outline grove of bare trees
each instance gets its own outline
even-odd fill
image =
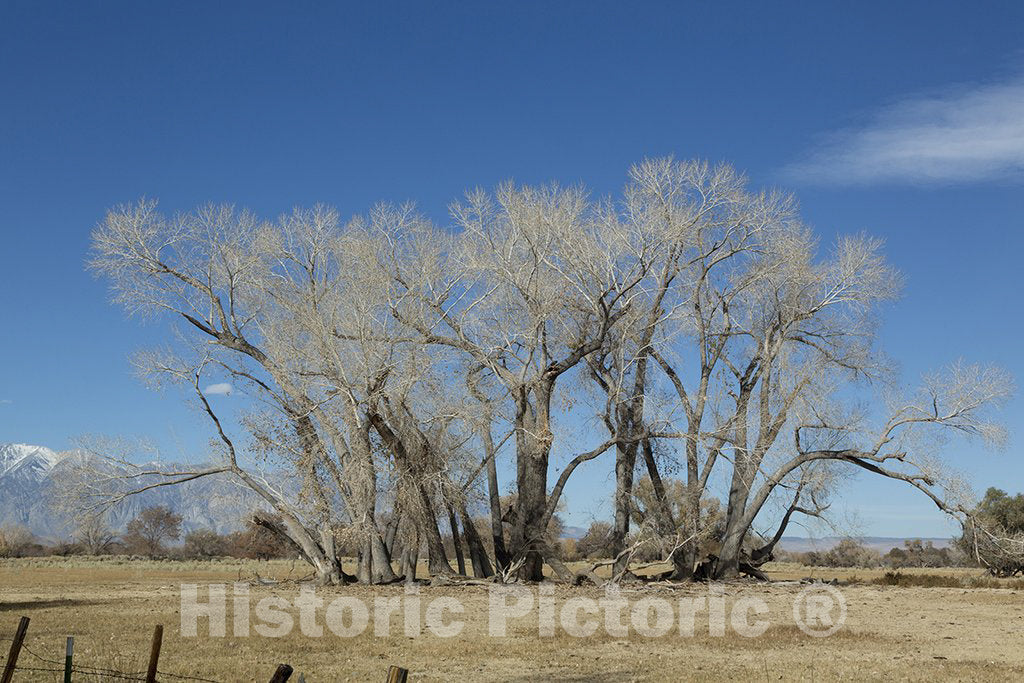
[[[190,213],[165,217],[150,200],[112,209],[94,230],[91,268],[109,281],[115,300],[131,313],[156,318],[167,343],[136,358],[140,372],[155,384],[183,386],[209,421],[214,448],[195,469],[139,465],[128,449],[96,448],[123,467],[84,475],[77,490],[86,505],[101,509],[144,489],[210,476],[228,477],[257,494],[271,514],[254,509],[254,520],[288,540],[324,583],[385,582],[412,578],[422,548],[432,576],[467,574],[538,580],[545,563],[564,580],[578,579],[557,558],[549,531],[571,476],[587,467],[614,471],[607,545],[622,578],[639,548],[656,546],[674,579],[733,577],[764,562],[793,518],[822,515],[851,470],[902,481],[956,516],[973,509],[968,493],[941,455],[944,436],[976,437],[997,445],[1003,435],[991,412],[1012,390],[1012,381],[1000,368],[957,362],[924,378],[918,388],[902,387],[874,343],[880,307],[898,297],[901,276],[884,258],[882,241],[866,235],[844,236],[826,244],[801,220],[793,196],[754,189],[730,166],[655,158],[635,165],[620,196],[594,199],[581,187],[499,185],[494,191],[474,190],[450,207],[451,225],[437,227],[409,206],[380,206],[367,215],[344,220],[335,209],[319,206],[266,220],[228,206],[203,206]],[[339,548],[358,547],[358,571],[351,577],[342,570]],[[216,381],[235,386],[231,401],[215,401],[204,389]],[[478,528],[471,517],[482,510],[490,523]]]

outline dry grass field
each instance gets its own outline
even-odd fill
[[[45,667],[33,654],[61,661],[65,635],[76,637],[76,664],[134,672],[144,669],[152,627],[160,622],[166,626],[160,670],[221,681],[266,681],[278,663],[288,662],[309,681],[383,681],[390,663],[410,669],[410,681],[561,680],[594,681],[760,680],[773,681],[875,680],[1024,680],[1024,591],[1018,582],[983,588],[953,587],[929,588],[883,586],[870,583],[881,571],[812,569],[796,566],[768,566],[777,584],[736,583],[724,586],[727,604],[743,596],[759,596],[769,605],[770,628],[761,637],[745,638],[729,630],[723,637],[708,635],[708,622],[697,619],[693,638],[677,634],[648,639],[634,632],[624,639],[603,633],[577,639],[560,631],[553,637],[538,636],[536,613],[512,623],[506,638],[487,636],[488,588],[480,586],[421,587],[423,603],[442,595],[457,597],[465,606],[465,630],[459,638],[442,638],[426,632],[415,638],[405,637],[398,625],[389,637],[374,637],[372,624],[366,633],[354,638],[302,636],[298,628],[282,638],[232,636],[217,638],[208,637],[201,619],[199,638],[180,635],[179,586],[183,583],[228,583],[257,577],[295,580],[303,574],[301,565],[239,561],[172,562],[44,558],[0,561],[0,649],[4,656],[20,615],[32,619],[21,665]],[[844,628],[831,637],[811,638],[795,627],[791,604],[802,586],[788,581],[812,575],[827,580],[838,578],[849,609]],[[623,588],[627,598],[707,596],[707,586]],[[321,597],[403,595],[403,587],[347,587],[320,590]],[[275,595],[294,599],[298,586],[288,581],[273,586],[251,585],[252,601]],[[603,597],[600,589],[557,587],[556,602],[575,596]],[[19,671],[14,680],[62,680],[57,673]],[[970,582],[979,572],[964,570],[921,570]],[[114,680],[77,676],[75,681]]]

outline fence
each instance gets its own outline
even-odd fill
[[[74,637],[67,636],[64,661],[52,659],[36,653],[25,644],[30,618],[22,616],[20,620],[8,654],[5,658],[0,654],[0,663],[3,667],[0,683],[13,683],[16,672],[63,674],[63,683],[72,683],[75,674],[94,678],[152,683],[162,680],[167,682],[180,681],[204,683],[222,683],[218,680],[159,670],[159,659],[163,642],[163,625],[155,625],[146,672],[133,673],[98,667],[81,665],[74,662]],[[269,679],[270,683],[287,683],[294,672],[293,667],[287,664],[280,664]],[[407,683],[408,670],[392,665],[387,672],[387,683]],[[307,683],[304,675],[300,673],[296,683]],[[23,652],[29,656],[30,660],[22,656]]]

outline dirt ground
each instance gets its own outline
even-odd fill
[[[384,681],[391,663],[410,669],[409,681],[490,680],[532,681],[825,680],[1024,680],[1024,591],[1012,583],[1000,588],[927,588],[882,586],[866,583],[881,572],[866,570],[828,570],[769,565],[772,584],[735,583],[722,586],[727,614],[739,598],[757,597],[768,606],[766,633],[746,638],[727,627],[723,636],[714,635],[708,616],[697,615],[692,637],[675,630],[661,637],[646,637],[633,629],[623,638],[600,630],[588,637],[575,637],[558,628],[552,637],[538,632],[538,611],[510,622],[506,637],[488,636],[490,590],[484,586],[422,586],[419,596],[424,606],[438,596],[455,597],[464,607],[465,628],[459,636],[446,638],[427,631],[416,637],[405,636],[398,616],[388,637],[375,636],[372,621],[364,634],[345,639],[326,630],[321,638],[302,634],[298,625],[285,637],[241,636],[232,633],[232,615],[228,613],[226,637],[209,637],[206,620],[199,619],[199,637],[181,635],[179,609],[181,584],[227,584],[229,608],[234,581],[250,583],[250,603],[274,596],[294,600],[303,568],[288,562],[259,563],[242,561],[168,562],[44,558],[0,561],[0,656],[5,656],[20,615],[32,618],[19,666],[47,669],[63,661],[65,636],[75,635],[76,665],[128,672],[143,671],[154,624],[165,625],[160,671],[218,681],[266,681],[279,663],[287,662],[308,681]],[[797,628],[792,605],[806,585],[791,580],[813,575],[826,581],[836,577],[848,610],[844,624],[834,635],[815,639]],[[623,587],[623,597],[632,602],[649,597],[665,598],[674,605],[682,598],[709,596],[707,585]],[[327,602],[344,595],[367,599],[405,596],[402,586],[325,588],[316,593]],[[559,612],[570,597],[604,598],[602,589],[555,587],[554,602]],[[17,672],[15,681],[59,681],[60,673],[26,670]],[[957,576],[978,574],[967,570],[916,570]],[[116,679],[76,674],[75,681],[111,681]],[[270,578],[287,581],[270,586],[259,582]],[[157,680],[185,680],[165,675]]]

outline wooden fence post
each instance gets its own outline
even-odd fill
[[[72,683],[72,678],[73,647],[74,639],[70,635],[66,640],[66,650],[64,676],[64,683]]]
[[[159,657],[162,641],[163,625],[156,625],[154,630],[148,668],[146,678],[146,683],[156,683],[156,677]]]
[[[11,683],[20,651],[25,638],[30,619],[29,617],[21,617],[13,640],[11,646],[0,683]]]
[[[270,680],[270,683],[285,683],[289,678],[293,672],[293,668],[287,664],[280,664]]]
[[[408,674],[408,670],[403,668],[391,665],[389,668],[388,673],[387,683],[406,683]]]

